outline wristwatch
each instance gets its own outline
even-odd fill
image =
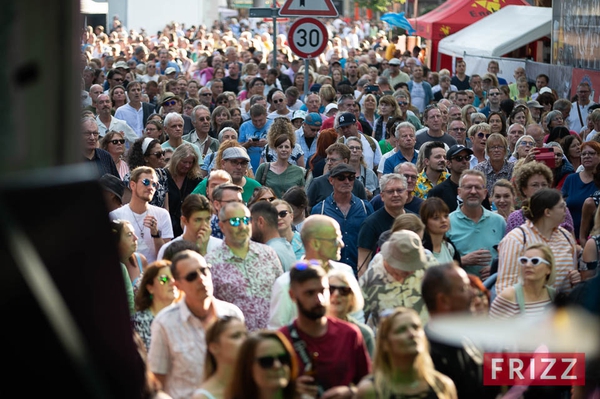
[[[161,238],[162,235],[161,230],[158,230],[156,235],[152,234],[151,235],[152,238]]]

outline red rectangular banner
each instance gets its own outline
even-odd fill
[[[485,353],[483,366],[484,378],[484,385],[504,385],[551,386],[580,386],[585,385],[585,355],[581,353]]]

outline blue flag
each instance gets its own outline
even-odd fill
[[[400,27],[407,31],[409,35],[416,33],[416,30],[412,27],[407,19],[404,14],[404,11],[399,13],[387,13],[381,16],[381,20],[387,23],[392,26]]]

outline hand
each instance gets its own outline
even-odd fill
[[[490,275],[491,267],[489,266],[485,266],[487,267],[483,267],[480,271],[480,277],[482,281],[485,281]]]
[[[525,163],[529,163],[530,162],[535,161],[535,157],[539,151],[536,147],[530,150],[525,159]]]
[[[335,399],[352,398],[354,395],[354,391],[348,386],[338,386],[329,389],[322,394],[321,399]]]
[[[485,249],[480,249],[470,253],[466,255],[461,258],[463,265],[489,265],[491,261],[491,254],[489,250]]]
[[[212,231],[212,230],[209,224],[206,225],[202,227],[201,227],[197,234],[196,241],[200,249],[200,254],[205,255],[207,251],[207,247]]]
[[[267,140],[265,138],[261,138],[258,142],[255,143],[257,143],[256,146],[261,147],[263,147],[267,145]]]
[[[303,398],[306,397],[316,398],[318,394],[318,387],[314,383],[314,378],[306,375],[301,375],[296,380],[296,390]]]
[[[153,216],[149,215],[144,218],[144,220],[143,225],[149,228],[151,232],[152,235],[157,235],[158,233],[158,226],[157,219]]]
[[[580,272],[577,270],[570,270],[568,273],[568,277],[572,286],[573,286],[581,282],[582,281]]]

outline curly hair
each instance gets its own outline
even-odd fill
[[[275,118],[267,134],[267,138],[268,144],[272,149],[276,149],[280,145],[287,140],[291,141],[290,142],[291,148],[295,147],[296,139],[294,128],[289,119],[285,118]]]
[[[552,170],[548,166],[543,163],[539,162],[531,162],[524,164],[514,171],[513,179],[513,183],[519,195],[525,198],[523,190],[527,185],[530,178],[535,175],[542,175],[546,180],[549,186],[552,184],[553,178]]]
[[[145,157],[149,155],[147,154],[156,144],[160,144],[159,140],[154,139],[148,146],[145,154],[142,150],[142,145],[146,137],[141,137],[134,142],[129,151],[127,157],[127,163],[132,171],[134,169],[137,167],[146,165]]]

